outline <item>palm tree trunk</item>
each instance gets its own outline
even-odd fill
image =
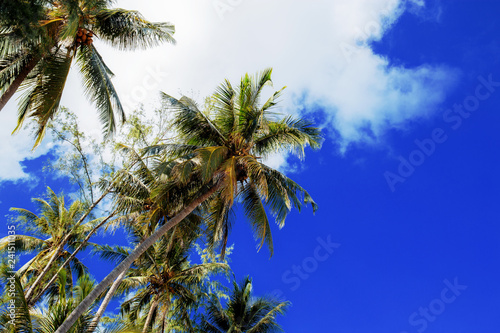
[[[153,316],[154,311],[157,307],[159,303],[159,300],[157,295],[155,295],[149,311],[143,328],[142,333],[146,333],[150,330],[148,329],[151,324]]]
[[[162,318],[162,328],[161,333],[164,333],[165,331],[165,326],[167,313],[168,309],[165,311],[164,312]]]
[[[60,271],[67,265],[69,266],[69,264],[80,250],[86,245],[88,241],[94,233],[110,219],[114,216],[116,212],[113,212],[100,223],[89,232],[89,233],[80,245],[70,256],[58,270],[49,281],[41,291],[34,296],[29,300],[28,304],[31,305],[35,304],[38,300],[55,281]]]
[[[161,333],[164,333],[165,331],[166,317],[170,309],[171,301],[170,297],[168,297],[166,303],[164,312],[162,318],[162,328]]]
[[[92,332],[96,329],[99,322],[114,294],[125,276],[127,272],[127,270],[123,271],[114,282],[107,293],[102,302],[92,321],[90,325],[91,332]]]
[[[39,61],[41,57],[35,55],[28,63],[10,85],[0,98],[0,111],[1,111],[23,82]]]
[[[27,301],[29,301],[33,293],[36,289],[40,283],[43,278],[48,272],[52,267],[52,264],[55,262],[64,246],[66,241],[62,240],[64,241],[54,250],[54,253],[45,267],[31,286],[26,293],[25,297]]]
[[[50,269],[52,268],[52,265],[57,258],[59,253],[61,252],[64,246],[72,235],[72,232],[68,232],[68,233],[63,239],[61,243],[55,251],[52,257],[47,264],[44,269],[32,285],[27,292],[25,296],[27,302],[30,302],[31,297],[36,289]],[[110,188],[109,188],[91,205],[87,211],[79,220],[73,227],[73,230],[80,225],[95,207],[109,192]]]
[[[184,208],[175,216],[156,231],[142,243],[126,258],[103,279],[87,296],[73,311],[54,333],[66,333],[78,319],[90,306],[100,294],[102,294],[109,284],[117,278],[123,271],[127,271],[131,264],[162,236],[179,223],[197,207],[206,200],[222,186],[222,182],[218,181],[215,185]]]

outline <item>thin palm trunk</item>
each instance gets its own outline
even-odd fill
[[[148,329],[151,324],[153,317],[154,312],[157,307],[159,303],[159,299],[157,295],[155,295],[149,311],[143,328],[142,333],[146,333],[150,330]]]
[[[125,271],[127,271],[131,264],[136,260],[151,246],[161,237],[171,229],[178,224],[197,207],[206,200],[222,186],[222,182],[220,181],[206,192],[200,196],[182,210],[175,216],[156,231],[141,244],[100,282],[88,295],[73,311],[54,333],[66,333],[78,319],[90,306],[105,289],[121,274]]]
[[[31,286],[26,293],[25,297],[28,303],[33,293],[41,282],[42,280],[48,272],[52,267],[53,264],[59,256],[59,254],[62,250],[69,236],[66,236],[58,247],[55,249],[53,254],[49,261],[44,268],[35,281]]]
[[[14,80],[0,98],[0,112],[15,93],[18,89],[22,83],[37,64],[41,58],[37,56],[30,61],[28,63]]]
[[[168,310],[168,306],[167,308],[164,312],[162,318],[162,328],[161,333],[164,333],[165,331],[166,318]]]
[[[127,273],[127,270],[123,271],[113,283],[103,300],[90,325],[91,331],[92,332],[96,329],[99,322],[107,307],[118,287]]]
[[[166,317],[170,309],[171,301],[170,297],[168,297],[166,301],[165,308],[164,312],[163,310],[162,321],[162,328],[161,333],[164,333],[165,331]]]
[[[86,245],[88,241],[95,232],[101,227],[111,218],[116,214],[113,212],[100,223],[89,232],[89,233],[80,245],[70,256],[58,270],[49,281],[42,290],[30,299],[28,304],[32,305],[36,303],[41,296],[45,293],[50,286],[54,283],[62,269],[72,261],[75,257],[78,252]]]
[[[27,292],[25,296],[27,302],[31,302],[30,300],[34,292],[45,276],[52,267],[52,265],[58,257],[58,255],[62,250],[65,245],[72,235],[72,231],[80,225],[95,207],[109,192],[110,188],[107,189],[89,208],[87,211],[79,220],[73,227],[73,228],[63,239],[61,243],[55,251],[53,255],[49,261],[46,265],[44,269],[32,285]]]

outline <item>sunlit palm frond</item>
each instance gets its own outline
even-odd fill
[[[93,28],[100,38],[111,43],[112,45],[125,50],[132,50],[138,48],[148,48],[164,42],[175,44],[175,40],[173,37],[175,30],[174,26],[168,23],[153,23],[145,20],[141,14],[136,11],[118,8],[116,9],[104,9],[96,14],[95,24]]]
[[[236,99],[237,95],[230,82],[227,79],[218,87],[213,95],[215,101],[214,106],[216,112],[215,121],[216,123],[226,136],[230,135],[232,133],[236,130],[238,123],[238,114],[236,103]]]
[[[267,123],[266,129],[259,134],[255,140],[254,150],[256,154],[266,157],[271,153],[289,151],[295,153],[298,157],[303,158],[304,154],[304,147],[307,145],[314,149],[319,149],[322,140],[320,130],[312,125],[313,124],[304,119],[297,119],[291,116],[289,116],[280,121]]]
[[[185,96],[178,100],[168,95],[163,93],[163,98],[169,101],[173,110],[176,129],[181,136],[185,139],[184,144],[193,145],[224,145],[227,139],[210,119],[209,117],[199,110],[195,102],[189,98]]]
[[[99,118],[103,126],[104,133],[109,136],[115,132],[117,122],[116,117],[121,122],[125,121],[125,114],[122,106],[110,77],[113,74],[105,64],[102,58],[93,45],[80,48],[77,57],[77,61],[80,66],[80,71],[83,78],[83,84],[85,88],[85,93],[90,100],[95,104],[99,113]]]
[[[34,251],[41,251],[47,246],[46,241],[32,236],[20,235],[15,235],[11,237],[5,237],[0,240],[0,251],[5,251],[9,246],[13,246],[16,252],[23,253],[30,253]]]
[[[99,255],[102,259],[114,262],[118,264],[119,263],[124,259],[125,259],[130,252],[130,249],[123,247],[119,246],[99,245],[93,249],[93,252]]]

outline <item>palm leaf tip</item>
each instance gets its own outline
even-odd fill
[[[304,197],[304,203],[310,203],[312,207],[313,211],[313,213],[316,213],[319,207],[317,204],[309,194],[310,193],[305,192]]]

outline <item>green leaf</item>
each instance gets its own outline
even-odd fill
[[[256,238],[261,240],[258,250],[260,250],[265,242],[272,257],[273,253],[273,244],[269,221],[262,201],[253,183],[251,183],[245,187],[242,194],[243,205],[245,213],[254,231]]]
[[[116,116],[122,124],[125,120],[125,114],[122,106],[110,77],[112,73],[103,61],[101,57],[93,45],[80,47],[77,57],[77,61],[80,66],[80,71],[83,77],[83,82],[85,89],[85,93],[90,100],[95,104],[99,113],[99,118],[103,126],[103,131],[106,136],[112,135],[116,129]]]
[[[68,53],[58,48],[53,54],[44,58],[41,65],[40,75],[25,84],[28,90],[22,97],[20,104],[18,119],[18,124],[14,132],[16,132],[21,128],[23,123],[28,117],[34,118],[37,124],[35,147],[39,145],[44,136],[49,120],[53,118],[58,109],[62,94],[70,69],[72,58]]]
[[[100,38],[114,46],[124,50],[133,50],[137,48],[147,48],[158,45],[164,42],[175,44],[175,40],[173,37],[175,30],[174,26],[168,23],[153,23],[145,20],[139,12],[117,8],[115,9],[103,9],[96,15],[95,24],[93,28]]]
[[[217,146],[215,147],[200,148],[196,150],[197,154],[201,158],[200,165],[203,182],[207,182],[213,178],[215,173],[220,167],[222,163],[226,158],[228,153],[228,149],[223,146]]]

